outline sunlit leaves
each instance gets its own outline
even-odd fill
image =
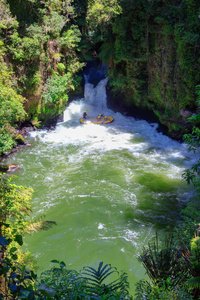
[[[88,1],[88,6],[87,19],[89,23],[92,27],[98,25],[102,25],[109,21],[114,17],[122,12],[121,7],[119,4],[119,1],[115,0],[101,0],[93,1],[95,0],[92,0]]]
[[[72,25],[69,29],[64,32],[63,33],[61,37],[59,38],[58,43],[61,45],[62,49],[66,51],[67,53],[67,49],[70,53],[75,47],[77,47],[81,39],[81,34],[78,28],[78,26],[74,25]]]
[[[5,30],[16,29],[18,27],[18,23],[15,17],[12,16],[8,5],[6,0],[0,0],[0,32],[5,29]]]
[[[10,179],[9,179],[4,175],[0,175],[0,221],[2,223],[6,223],[10,225],[9,227],[5,227],[1,225],[4,230],[4,235],[6,238],[10,238],[14,236],[17,243],[21,245],[22,243],[21,235],[24,231],[27,225],[27,221],[26,219],[28,215],[29,215],[31,211],[31,207],[30,202],[32,195],[33,191],[31,188],[27,188],[10,183]]]
[[[11,81],[11,76],[12,72],[9,72],[5,65],[0,61],[0,118],[0,155],[9,151],[16,143],[11,136],[12,130],[11,126],[13,126],[15,122],[23,120],[25,117],[25,112],[23,106],[25,99],[16,92]]]
[[[43,97],[44,103],[54,103],[58,101],[62,98],[66,101],[68,100],[68,97],[66,92],[68,87],[68,75],[61,76],[57,75],[54,75],[47,80],[47,83],[45,87]]]
[[[6,153],[11,149],[12,149],[13,146],[17,144],[16,143],[12,138],[9,133],[8,131],[7,133],[6,127],[1,127],[0,130],[0,155],[4,154],[2,153]]]
[[[0,98],[0,128],[3,124],[8,123],[12,125],[17,121],[24,119],[25,116],[25,112],[23,108],[23,103],[25,100],[22,96],[18,95],[15,90],[10,87],[5,86],[0,84],[0,91],[1,89]]]
[[[44,30],[45,34],[49,34],[54,38],[58,38],[62,29],[64,26],[66,22],[66,18],[58,13],[53,11],[50,16],[50,18],[47,14],[44,18]]]

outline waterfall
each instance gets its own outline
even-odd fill
[[[84,98],[72,102],[63,113],[63,118],[64,122],[66,122],[72,120],[79,120],[82,116],[83,112],[86,110],[89,116],[94,117],[98,115],[100,113],[105,113],[107,110],[107,101],[106,86],[109,78],[105,78],[99,81],[99,83],[95,86],[91,83],[88,80],[88,76],[86,75],[85,74]]]
[[[106,87],[108,80],[108,78],[102,79],[95,88],[94,85],[88,82],[87,77],[86,75],[85,77],[84,98],[89,102],[88,103],[94,106],[98,110],[103,110],[107,108],[107,102]]]

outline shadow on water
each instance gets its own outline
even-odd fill
[[[150,173],[146,173],[145,171],[145,173],[141,175],[137,175],[137,182],[143,186],[148,190],[157,193],[165,193],[169,192],[171,194],[177,190],[177,186],[180,186],[180,188],[182,184],[181,184],[180,180],[172,178],[167,178],[167,177],[160,174]]]

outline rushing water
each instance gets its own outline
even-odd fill
[[[64,122],[58,124],[53,132],[41,131],[34,132],[30,140],[32,147],[24,149],[10,158],[10,162],[21,165],[15,183],[34,188],[34,193],[32,202],[33,216],[47,215],[44,220],[56,221],[57,225],[46,231],[41,231],[31,236],[25,236],[25,242],[29,250],[37,257],[41,272],[49,268],[51,259],[63,260],[69,268],[79,270],[84,266],[88,265],[96,267],[100,260],[128,273],[131,290],[133,291],[135,282],[145,277],[145,271],[136,257],[147,244],[154,239],[156,228],[162,235],[169,224],[174,224],[180,210],[181,204],[188,200],[191,195],[189,188],[182,179],[182,172],[192,164],[194,158],[187,151],[186,145],[177,142],[156,131],[158,124],[150,124],[143,120],[136,120],[108,109],[106,103],[106,92],[105,87],[108,79],[103,79],[96,88],[88,82],[85,86],[85,98],[71,102],[64,113]],[[106,116],[114,116],[114,122],[106,125],[80,124],[79,119],[85,109],[91,117],[103,112]]]

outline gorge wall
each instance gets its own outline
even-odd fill
[[[95,1],[83,1],[75,0],[65,5],[65,1],[44,1],[37,0],[25,1],[1,0],[1,23],[0,30],[2,50],[0,54],[1,63],[6,67],[16,92],[26,98],[24,105],[27,113],[26,119],[44,124],[50,119],[55,118],[66,108],[68,97],[81,91],[82,70],[89,61],[96,60],[106,65],[109,79],[109,90],[112,95],[110,104],[120,107],[126,107],[126,111],[133,110],[134,106],[151,111],[158,119],[161,124],[167,126],[169,135],[175,138],[181,138],[183,134],[189,130],[192,125],[188,120],[189,116],[198,112],[196,89],[200,81],[200,66],[199,62],[200,52],[200,4],[194,0],[128,0],[113,0],[108,3],[102,0]]]

